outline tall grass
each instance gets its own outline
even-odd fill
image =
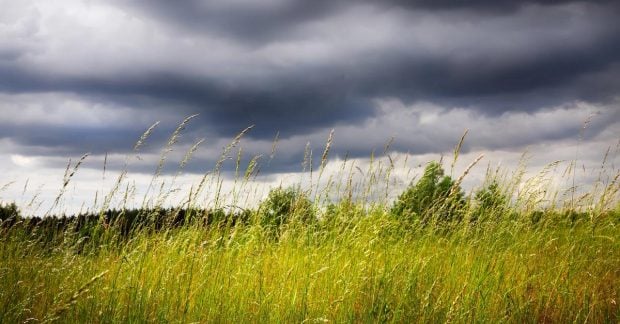
[[[241,151],[234,153],[247,129],[226,146],[214,169],[205,173],[178,208],[166,209],[172,219],[182,210],[188,215],[183,225],[156,229],[154,225],[135,227],[128,236],[115,222],[106,222],[105,211],[118,194],[121,211],[127,196],[120,193],[127,173],[125,168],[105,199],[96,226],[78,232],[76,224],[53,231],[40,226],[26,226],[26,220],[0,226],[0,323],[47,322],[88,323],[93,322],[512,322],[618,322],[620,318],[620,215],[618,174],[611,168],[612,174],[599,176],[598,184],[580,198],[552,186],[548,176],[554,164],[527,179],[524,166],[512,172],[488,169],[486,184],[496,183],[509,200],[503,205],[484,210],[471,194],[462,207],[463,217],[451,222],[422,222],[398,217],[390,212],[393,175],[398,163],[386,152],[386,158],[375,158],[365,171],[346,159],[331,175],[325,171],[334,133],[330,132],[316,176],[294,187],[299,196],[314,198],[311,207],[319,216],[313,223],[293,219],[280,225],[277,234],[263,221],[269,212],[264,206],[242,207],[261,158],[251,158],[244,172],[239,172]],[[173,188],[158,182],[162,166],[189,118],[179,126],[165,147],[149,190],[158,196],[144,198],[143,212],[150,216],[161,207],[167,192],[155,188]],[[232,157],[237,165],[236,187],[228,193],[222,191],[222,164]],[[457,186],[481,158],[477,158],[455,180]],[[180,167],[184,167],[202,140],[190,148]],[[307,149],[305,165],[313,173],[311,150]],[[223,216],[213,220],[211,211],[223,209]],[[463,138],[457,146],[451,166],[453,170]],[[211,191],[212,200],[201,199],[203,191]],[[140,139],[138,147],[146,140],[156,124]],[[69,181],[79,166],[79,161],[65,179]],[[450,197],[458,190],[452,187]]]

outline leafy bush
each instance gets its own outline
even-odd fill
[[[355,203],[348,199],[333,203],[328,204],[321,218],[322,225],[326,228],[347,226],[355,223],[357,219],[366,215],[362,205]]]
[[[496,220],[509,213],[508,206],[509,208],[509,200],[497,181],[492,181],[491,183],[477,191],[475,197],[477,204],[472,216],[472,221],[485,220],[491,219]]]
[[[3,222],[7,220],[15,220],[19,218],[20,218],[20,213],[18,208],[16,204],[14,203],[4,204],[0,203],[0,222]]]
[[[270,190],[268,197],[260,204],[259,213],[261,225],[268,227],[273,227],[277,228],[287,223],[294,221],[298,221],[302,223],[309,223],[316,220],[316,216],[312,202],[307,197],[305,194],[292,188],[283,189],[282,187]]]
[[[435,217],[439,220],[444,221],[449,221],[461,218],[460,213],[464,203],[463,194],[460,187],[453,189],[455,182],[451,177],[444,175],[444,170],[438,162],[433,161],[428,164],[425,169],[423,175],[415,185],[411,184],[398,198],[391,209],[391,213],[396,216],[409,220],[413,220],[418,219],[423,222],[427,222],[431,217]]]

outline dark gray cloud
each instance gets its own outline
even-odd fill
[[[178,3],[162,0],[149,1],[139,0],[124,2],[118,1],[122,5],[129,4],[129,8],[136,9],[141,13],[145,13],[157,20],[164,20],[186,31],[195,32],[207,32],[227,36],[232,36],[241,38],[253,45],[259,46],[263,42],[269,39],[287,37],[300,25],[329,14],[334,10],[344,7],[340,1],[321,0],[309,1],[230,1],[225,2],[192,0],[184,1],[182,5]]]
[[[324,126],[340,122],[357,122],[373,115],[374,109],[370,100],[359,93],[352,93],[344,81],[332,78],[320,76],[318,80],[310,81],[304,80],[302,75],[297,75],[302,80],[271,80],[271,84],[255,84],[248,86],[232,86],[220,83],[216,80],[201,79],[165,72],[148,73],[137,76],[123,76],[118,79],[101,79],[97,77],[70,77],[38,75],[12,67],[7,67],[0,72],[9,77],[0,82],[0,88],[10,92],[57,91],[76,93],[106,101],[110,101],[132,106],[138,109],[153,109],[153,100],[143,100],[144,97],[159,100],[158,104],[173,107],[179,111],[179,116],[200,113],[200,119],[224,136],[233,136],[247,126],[256,125],[256,131],[249,136],[265,138],[272,136],[277,130],[284,136],[308,132]]]
[[[391,0],[387,3],[411,9],[425,9],[436,10],[459,9],[480,10],[494,12],[510,12],[518,9],[524,6],[532,5],[549,6],[554,6],[579,2],[574,0],[526,0],[522,1],[500,0],[435,0],[413,0],[409,1],[405,0]],[[587,2],[603,4],[613,3],[613,0],[593,0]]]
[[[582,2],[573,0],[557,0],[553,1],[535,0],[518,1],[506,0],[397,0],[376,1],[360,0],[355,1],[331,0],[321,0],[309,1],[297,0],[237,1],[223,2],[219,1],[189,0],[179,3],[162,0],[134,0],[129,2],[123,1],[118,4],[127,5],[141,13],[145,13],[154,19],[166,21],[189,32],[209,32],[242,39],[246,42],[259,45],[263,42],[275,39],[299,36],[301,27],[306,23],[345,11],[350,7],[358,5],[374,6],[381,10],[441,11],[450,10],[467,10],[478,14],[476,18],[483,18],[487,15],[500,15],[513,13],[521,8],[528,6],[556,6]],[[619,9],[612,0],[593,0],[588,3],[593,4],[606,5],[615,10]]]
[[[0,119],[0,139],[9,139],[22,148],[21,154],[62,155],[81,153],[128,152],[140,133],[155,120],[165,121],[151,140],[157,144],[144,149],[156,153],[183,116],[199,113],[181,142],[185,146],[203,136],[220,146],[250,124],[256,126],[248,135],[248,156],[269,152],[270,140],[278,130],[282,140],[288,140],[272,170],[297,170],[306,142],[310,139],[316,154],[330,128],[344,129],[341,142],[335,142],[334,151],[337,155],[367,156],[371,147],[379,147],[391,136],[397,136],[393,149],[418,153],[441,152],[449,148],[464,129],[480,120],[512,127],[514,120],[505,116],[535,116],[580,102],[604,107],[608,117],[593,136],[617,124],[618,116],[613,107],[620,95],[620,8],[615,1],[384,1],[243,1],[95,1],[88,4],[67,2],[56,7],[25,1],[0,14],[0,35],[6,35],[0,43],[0,94],[16,99],[2,106],[12,114],[35,107],[36,96],[51,93],[75,99],[55,102],[50,114],[65,115],[76,101],[86,109],[103,104],[102,111],[113,111],[124,118],[80,125],[80,121],[49,123],[43,115],[17,124],[13,118]],[[579,122],[560,129],[544,125],[527,136],[509,137],[475,136],[471,147],[499,149],[567,138],[579,130]],[[443,108],[436,114],[445,120],[424,125],[423,110],[408,117],[395,117],[393,108],[382,107],[380,102],[391,99],[403,104],[397,111],[404,116],[424,103]],[[198,170],[216,158],[199,156],[190,170]],[[19,106],[23,95],[32,96],[24,107]],[[67,14],[65,8],[77,4],[76,13]],[[484,125],[484,132],[503,128]],[[409,140],[409,131],[418,138]],[[462,116],[456,109],[470,113]]]

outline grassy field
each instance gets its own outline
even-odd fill
[[[0,250],[2,265],[0,272],[0,321],[6,323],[50,321],[73,322],[266,322],[375,322],[379,321],[466,322],[617,322],[620,317],[620,248],[618,227],[603,219],[597,227],[585,222],[570,226],[560,222],[533,228],[516,222],[489,224],[472,229],[463,227],[446,234],[427,229],[406,228],[380,211],[349,222],[347,226],[327,228],[289,228],[276,241],[258,225],[222,229],[208,229],[190,226],[160,233],[140,233],[124,244],[102,244],[86,253],[77,254],[71,239],[60,238],[57,246],[40,247],[34,237],[3,234]]]
[[[620,217],[617,174],[579,201],[535,203],[522,186],[517,194],[509,180],[471,195],[462,194],[459,186],[461,178],[453,180],[427,168],[428,177],[423,176],[394,202],[374,203],[349,198],[345,186],[335,193],[341,198],[329,202],[307,199],[302,189],[276,191],[257,207],[240,214],[228,212],[212,222],[204,222],[205,210],[188,208],[186,221],[169,226],[156,226],[146,221],[127,232],[116,222],[96,214],[91,226],[79,227],[76,221],[32,225],[24,218],[5,220],[0,229],[0,323],[53,322],[80,323],[118,322],[123,323],[160,322],[482,322],[494,323],[567,322],[617,323],[620,319]],[[179,209],[161,213],[164,220],[177,217]],[[146,220],[153,212],[145,209]]]

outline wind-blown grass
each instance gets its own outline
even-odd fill
[[[302,197],[314,197],[314,205],[296,204],[315,209],[320,216],[313,222],[292,218],[280,224],[277,231],[264,222],[268,204],[245,210],[243,220],[238,213],[220,213],[215,221],[206,210],[198,209],[195,195],[209,186],[221,187],[221,176],[216,172],[204,176],[183,207],[171,209],[164,217],[175,218],[182,209],[187,221],[171,226],[138,226],[128,233],[99,213],[93,226],[79,229],[75,222],[58,229],[32,225],[25,219],[6,221],[0,226],[0,323],[41,322],[384,322],[618,322],[620,318],[620,211],[617,175],[578,201],[538,203],[549,196],[535,177],[523,182],[520,169],[497,190],[509,196],[507,203],[484,209],[471,196],[462,204],[462,217],[451,221],[423,221],[395,216],[387,199],[371,202],[369,184],[381,183],[394,166],[390,156],[388,165],[372,164],[359,188],[361,199],[353,199],[353,165],[336,180],[328,179],[327,192],[315,190],[313,196],[298,186],[295,190]],[[331,132],[320,163],[319,180],[323,173],[333,134]],[[222,162],[238,143],[244,130],[223,153]],[[240,186],[251,180],[247,170],[240,173]],[[443,210],[436,203],[425,219],[433,219],[432,213]],[[488,182],[498,183],[497,173],[489,172]],[[458,185],[478,159],[455,181]],[[516,182],[528,184],[515,194]],[[257,159],[251,159],[250,175],[256,166]],[[115,185],[105,207],[120,186]],[[145,208],[146,216],[155,217],[152,210]],[[449,188],[450,198],[457,189]]]
[[[616,322],[620,313],[617,303],[620,291],[620,246],[617,226],[609,224],[593,227],[587,221],[574,225],[566,223],[533,227],[507,222],[481,225],[474,229],[460,228],[448,234],[403,225],[380,210],[352,221],[348,226],[319,227],[311,228],[292,225],[276,240],[258,225],[223,228],[186,227],[153,234],[142,232],[123,244],[103,244],[82,254],[77,254],[73,244],[61,244],[45,250],[35,243],[36,237],[4,234],[0,248],[1,270],[0,308],[2,323],[58,319],[64,322],[134,322],[171,321],[192,322],[283,321],[287,322],[320,321],[379,321],[534,322],[543,321],[566,322]]]

